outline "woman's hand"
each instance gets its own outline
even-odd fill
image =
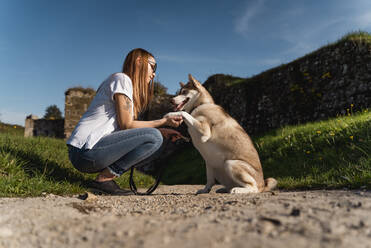
[[[180,125],[183,121],[183,119],[181,115],[176,115],[178,116],[166,116],[164,117],[166,121],[165,124],[167,126],[173,127],[177,127],[180,126]]]
[[[142,121],[134,120],[131,112],[132,108],[132,103],[130,99],[124,94],[116,93],[114,96],[116,111],[117,119],[119,126],[121,130],[136,128],[143,128],[148,127],[157,128],[162,126],[179,127],[183,120],[181,115],[176,113],[172,116],[166,116],[162,118],[157,120],[147,121]]]
[[[171,139],[172,142],[174,142],[179,139],[186,139],[184,140],[189,141],[189,139],[185,137],[179,132],[173,129],[163,128],[159,128],[159,130],[165,139]]]

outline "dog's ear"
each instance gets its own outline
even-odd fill
[[[190,74],[188,75],[189,79],[189,83],[190,81],[194,87],[199,88],[201,86],[200,82],[199,82]]]
[[[183,82],[179,82],[180,87],[183,88],[185,85]]]

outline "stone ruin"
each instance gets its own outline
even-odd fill
[[[24,137],[43,136],[60,138],[64,138],[64,134],[63,130],[64,124],[64,119],[40,119],[36,116],[34,115],[30,115],[26,117],[25,124],[25,130]]]
[[[40,119],[34,115],[27,116],[25,123],[25,130],[24,137],[44,136],[68,139],[81,117],[86,111],[96,92],[90,88],[75,87],[68,89],[65,93],[65,112],[64,114],[65,118],[60,120],[44,119]],[[171,110],[170,99],[171,95],[163,94],[159,96],[155,96],[153,101],[150,105],[148,110],[141,115],[141,119],[145,120],[149,120],[161,118],[163,115]]]
[[[68,89],[65,93],[65,112],[64,133],[65,139],[69,138],[72,132],[82,116],[86,111],[90,103],[94,97],[96,92],[93,89],[89,88],[76,87]]]
[[[91,101],[95,95],[95,91],[90,88],[75,87],[68,89],[65,93],[65,119],[40,119],[34,115],[30,115],[26,117],[25,124],[25,130],[24,137],[45,136],[59,138],[69,138],[74,128],[80,119],[83,114],[87,109]]]

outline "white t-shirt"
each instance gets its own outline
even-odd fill
[[[119,129],[116,114],[115,103],[113,98],[114,94],[119,93],[124,94],[133,102],[133,89],[131,80],[125,73],[115,73],[108,77],[99,87],[94,98],[90,104],[87,110],[81,118],[71,135],[67,141],[68,144],[81,149],[83,147],[90,150],[102,137]],[[132,114],[133,112],[133,104],[132,105]]]

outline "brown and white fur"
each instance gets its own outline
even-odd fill
[[[276,187],[277,183],[276,179],[270,178],[264,180],[259,156],[249,136],[240,125],[219,106],[215,104],[211,96],[205,88],[195,79],[189,73],[189,82],[185,85],[181,83],[181,89],[178,95],[172,98],[172,102],[175,106],[175,112],[168,113],[167,115],[181,115],[184,121],[188,127],[188,131],[192,138],[192,142],[201,154],[206,163],[207,179],[207,183],[203,189],[197,191],[197,194],[208,193],[216,182],[216,180],[225,187],[221,192],[240,193],[257,193],[270,190]]]

